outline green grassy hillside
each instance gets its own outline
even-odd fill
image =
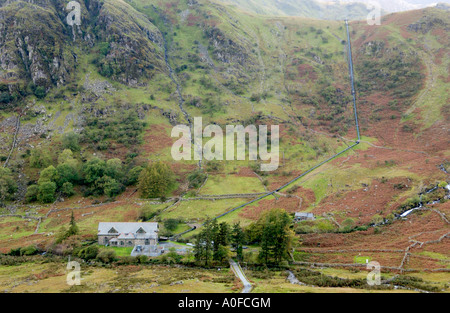
[[[264,0],[260,1],[252,0],[226,0],[222,3],[229,3],[246,11],[262,15],[275,16],[295,16],[315,18],[327,20],[339,20],[350,19],[361,20],[366,18],[370,11],[366,5],[362,3],[337,3],[314,1],[294,1],[296,0],[282,1]]]

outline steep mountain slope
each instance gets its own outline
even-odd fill
[[[396,0],[392,1],[388,0],[380,0],[376,2],[379,6],[388,12],[399,12],[419,9],[436,6],[437,3],[441,5],[448,5],[449,1],[447,0],[440,1],[428,0]],[[341,2],[357,2],[366,4],[371,5],[371,0],[365,0],[351,1],[345,0]],[[321,2],[326,2],[325,0]]]
[[[216,2],[193,0],[130,0],[83,1],[81,26],[73,29],[65,23],[66,12],[62,1],[3,1],[0,10],[1,91],[0,154],[3,163],[11,155],[8,165],[19,184],[15,202],[6,202],[4,213],[31,213],[43,218],[25,223],[20,217],[8,217],[2,222],[1,251],[27,243],[43,243],[53,238],[37,234],[56,233],[61,224],[68,222],[68,215],[57,216],[55,209],[77,208],[77,219],[84,235],[95,233],[96,223],[103,220],[135,221],[142,203],[132,186],[109,203],[92,206],[92,195],[84,184],[75,187],[76,196],[48,205],[28,206],[23,203],[26,189],[37,182],[42,171],[35,163],[56,164],[73,131],[78,141],[73,157],[83,164],[94,157],[105,159],[119,158],[127,170],[160,159],[173,167],[177,181],[168,204],[147,203],[150,208],[160,211],[159,219],[182,218],[184,229],[201,223],[208,216],[217,216],[248,201],[238,196],[218,198],[214,203],[206,198],[188,200],[193,196],[256,193],[273,190],[355,142],[356,135],[349,83],[345,26],[343,22],[291,17],[256,16]],[[382,26],[369,26],[364,22],[350,23],[356,78],[358,107],[362,136],[361,145],[306,176],[275,195],[244,207],[221,219],[227,221],[241,221],[244,226],[257,218],[263,210],[281,206],[290,212],[311,211],[322,219],[300,230],[307,246],[361,248],[366,235],[373,239],[369,245],[405,249],[415,231],[400,220],[386,226],[393,216],[420,204],[419,196],[448,180],[449,139],[449,12],[432,8],[383,16]],[[203,169],[209,174],[203,188],[192,187],[187,177],[199,167],[195,161],[174,162],[169,151],[175,139],[170,136],[173,124],[191,124],[194,117],[201,117],[204,124],[281,125],[280,169],[267,174],[259,172],[259,162],[205,162]],[[412,217],[417,234],[424,233],[433,240],[448,232],[448,226],[434,211]],[[448,241],[438,243],[430,249],[448,255]],[[440,188],[429,196],[430,201],[444,200],[445,190]],[[450,215],[448,203],[435,203],[433,209]],[[348,234],[343,230],[347,224],[353,227],[364,227]],[[385,233],[377,237],[374,226],[385,227]],[[388,264],[398,266],[401,260],[385,258]],[[106,201],[107,196],[101,196],[93,201]],[[318,254],[315,258],[320,261],[328,257]],[[175,202],[183,194],[187,201]],[[420,224],[432,214],[428,224]],[[439,267],[437,260],[430,267]]]
[[[433,7],[437,5],[443,8],[448,7],[449,3],[448,0],[438,2],[431,0],[379,0],[375,2],[370,0],[342,0],[338,1],[316,0],[299,1],[289,0],[263,0],[259,1],[253,0],[219,0],[220,2],[233,5],[240,8],[245,11],[263,15],[276,16],[294,16],[316,18],[328,20],[342,20],[346,19],[355,20],[365,20],[371,11],[373,13],[374,8],[379,9],[383,15],[387,13],[398,12],[420,9],[428,7]]]
[[[259,1],[253,0],[224,0],[220,2],[232,4],[246,11],[258,14],[272,16],[294,16],[315,18],[327,20],[343,20],[347,18],[352,20],[365,19],[371,10],[372,9],[365,4],[356,1],[352,1],[347,3],[343,2],[321,1],[310,0],[306,1],[284,0],[286,1],[268,0]]]

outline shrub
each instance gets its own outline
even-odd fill
[[[61,189],[61,191],[65,196],[70,197],[74,195],[75,194],[73,186],[73,184],[69,182],[65,182],[67,183],[64,183]]]
[[[33,168],[44,168],[50,165],[51,161],[51,159],[49,155],[48,150],[44,149],[35,149],[31,151],[30,162],[30,166]]]
[[[113,140],[118,144],[122,144],[128,147],[130,146],[139,144],[140,140],[139,136],[146,125],[146,123],[140,120],[137,112],[137,108],[127,106],[126,108],[118,106],[114,111],[109,111],[100,117],[94,116],[94,115],[86,117],[86,125],[81,134],[81,142],[90,143],[96,148],[107,149],[110,147]]]
[[[330,221],[326,220],[321,220],[316,223],[316,227],[319,233],[320,232],[331,232],[335,230],[335,226]]]
[[[57,182],[58,186],[62,186],[66,183],[76,183],[80,181],[80,176],[76,167],[75,167],[73,162],[70,162],[58,165],[56,169],[57,173]]]
[[[442,188],[444,188],[449,184],[445,181],[441,181],[443,182],[439,183],[439,187]]]
[[[258,94],[252,94],[252,97],[251,95],[250,100],[253,102],[258,102],[258,104],[261,100],[261,96]]]
[[[34,92],[35,96],[40,99],[44,98],[46,95],[46,91],[45,87],[39,86],[37,87],[36,88]]]
[[[394,189],[401,190],[405,189],[406,188],[408,187],[406,185],[402,183],[397,183],[399,184],[394,184]]]
[[[439,288],[437,286],[433,286],[429,285],[422,280],[421,278],[406,276],[396,276],[392,282],[392,284],[393,284],[410,288],[419,289],[432,292],[438,292]]]
[[[364,225],[363,226],[359,226],[356,228],[354,229],[357,231],[366,231],[368,230],[368,226]]]
[[[354,220],[351,218],[347,218],[343,223],[344,226],[348,226],[350,227],[354,225]]]
[[[215,160],[211,160],[213,161],[208,161],[206,164],[206,170],[209,172],[217,172],[222,170],[224,166],[222,162]],[[259,170],[258,164],[254,163],[256,168]]]
[[[73,152],[69,149],[64,149],[60,154],[58,158],[58,164],[61,164],[70,163],[74,161]]]
[[[106,167],[106,163],[104,161],[97,158],[93,158],[86,163],[83,169],[84,178],[85,180],[88,184],[92,184],[98,180],[100,178],[104,176]]]
[[[177,228],[179,223],[181,222],[179,221],[181,220],[172,218],[164,221],[164,226],[167,230],[172,231],[173,231]]]
[[[140,166],[136,166],[129,171],[127,176],[127,180],[126,184],[129,186],[137,184],[139,177],[139,176],[143,169],[144,168]]]
[[[373,216],[371,222],[371,224],[376,225],[377,225],[383,222],[384,219],[379,215],[377,214]]]
[[[140,264],[147,264],[149,260],[147,256],[146,255],[142,255],[137,257],[137,262]]]
[[[391,213],[387,215],[386,218],[387,222],[389,223],[393,222],[395,218],[394,214]]]
[[[420,206],[420,203],[421,201],[419,196],[415,196],[409,199],[400,207],[400,211],[403,212]]]
[[[40,179],[39,177],[38,183],[39,185],[45,182],[56,182],[58,175],[57,170],[51,165],[43,170],[40,174]]]
[[[29,247],[21,248],[20,250],[20,254],[21,256],[25,256],[34,255],[38,253],[40,251],[34,246],[27,246]]]
[[[37,198],[40,202],[47,203],[51,203],[55,201],[56,184],[54,182],[46,181],[38,185],[38,194]]]
[[[114,158],[116,159],[109,159],[106,163],[105,174],[110,177],[116,180],[121,181],[123,178],[124,174],[123,173],[122,162],[120,159]]]
[[[96,259],[98,254],[99,254],[99,248],[96,246],[90,246],[80,250],[78,254],[78,257],[86,261]]]
[[[10,103],[13,99],[8,92],[1,92],[0,95],[0,103],[6,104]]]
[[[188,176],[189,184],[189,188],[193,188],[197,189],[198,188],[203,184],[206,179],[207,176],[206,175],[203,171],[199,170],[196,170],[196,171],[192,173]]]
[[[16,183],[12,176],[12,174],[10,170],[6,168],[0,168],[0,202],[4,201],[5,200],[12,200],[18,188]]]
[[[152,208],[150,207],[144,207],[144,208],[140,210],[138,219],[143,221],[145,222],[150,220],[160,213],[160,211]]]
[[[122,256],[118,258],[118,264],[121,265],[128,265],[137,264],[137,258],[132,256]]]
[[[367,280],[359,278],[357,279],[346,279],[337,277],[333,277],[317,272],[306,269],[298,269],[294,271],[294,272],[299,281],[309,285],[314,285],[320,287],[345,287],[360,288],[364,288],[368,287],[367,284]]]
[[[314,231],[312,227],[308,225],[304,225],[300,224],[296,227],[295,232],[298,234],[306,234],[313,233]]]
[[[410,133],[414,131],[413,127],[410,125],[406,124],[404,125],[403,125],[402,129],[404,132],[408,132]]]
[[[72,151],[80,151],[79,139],[79,135],[73,132],[68,132],[70,133],[65,133],[63,136],[62,142],[64,149],[69,149]]]
[[[33,202],[38,200],[38,197],[39,189],[37,185],[32,185],[27,188],[27,191],[25,195],[25,201],[28,203]]]
[[[102,262],[107,264],[115,261],[116,259],[116,254],[114,250],[106,249],[100,251],[97,256],[96,259]]]
[[[109,177],[106,177],[103,185],[104,193],[109,197],[114,197],[118,195],[124,190],[123,185],[114,179]]]
[[[110,43],[108,42],[101,42],[101,44],[100,42],[98,46],[99,48],[99,53],[104,56],[107,56],[105,55],[109,54],[110,48]]]
[[[9,253],[8,254],[8,255],[13,256],[20,256],[20,252],[21,248],[17,248],[15,249],[11,249]]]
[[[175,248],[170,248],[169,250],[170,252],[166,254],[165,254],[161,257],[161,261],[164,263],[169,264],[175,264],[180,263],[183,257],[176,252]]]

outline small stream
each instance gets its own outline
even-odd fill
[[[447,171],[445,166],[443,165],[445,164],[443,164],[439,166],[440,170],[447,174],[449,174]]]
[[[191,139],[193,145],[194,141],[192,134],[194,133],[194,129],[193,122],[188,112],[184,108],[185,101],[182,94],[182,88],[176,79],[176,75],[169,61],[169,50],[168,43],[165,37],[164,32],[160,30],[161,35],[164,45],[164,57],[166,66],[169,72],[169,76],[172,81],[175,85],[179,101],[178,100],[178,105],[186,120],[189,125],[191,132]],[[167,24],[168,22],[162,14],[156,7],[152,5],[155,12],[166,22],[163,23]],[[202,164],[202,160],[199,160],[199,167],[201,168]]]
[[[425,204],[428,205],[433,205],[439,203],[443,200],[446,199],[450,199],[450,184],[447,184],[447,186],[443,188],[447,189],[446,190],[446,192],[445,196],[436,200],[431,201]],[[408,210],[404,212],[400,215],[400,218],[404,218],[406,217],[415,211],[420,209],[424,207],[424,204],[421,202],[419,207],[418,207],[411,209]],[[438,185],[431,189],[426,191],[425,192],[420,194],[421,199],[422,199],[422,195],[427,194],[429,194],[440,188]]]
[[[168,44],[166,39],[163,33],[161,31],[163,41],[164,43],[164,56],[166,65],[169,71],[169,76],[174,84],[176,85],[176,88],[179,100],[179,107],[186,119],[192,131],[193,128],[191,119],[189,115],[185,110],[183,106],[185,102],[185,101],[182,95],[181,87],[177,80],[176,80],[174,72],[171,66],[169,61],[168,48]]]

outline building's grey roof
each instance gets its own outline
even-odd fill
[[[295,212],[295,217],[300,217],[313,218],[314,216],[314,214],[313,213],[303,212],[297,212],[296,214]]]
[[[140,233],[136,234],[135,233],[135,238],[138,239],[157,239],[157,235],[156,233],[152,233],[148,234],[149,233],[143,234],[138,234]]]
[[[135,238],[134,234],[130,233],[125,233],[127,234],[122,233],[119,235],[120,236],[116,238],[121,239],[135,239]]]
[[[117,234],[130,234],[128,233],[135,234],[141,227],[146,233],[141,235],[150,235],[158,232],[158,223],[119,223],[121,222],[113,223],[108,223],[100,222],[98,228],[98,235],[112,235],[108,232],[113,228],[117,231]]]

